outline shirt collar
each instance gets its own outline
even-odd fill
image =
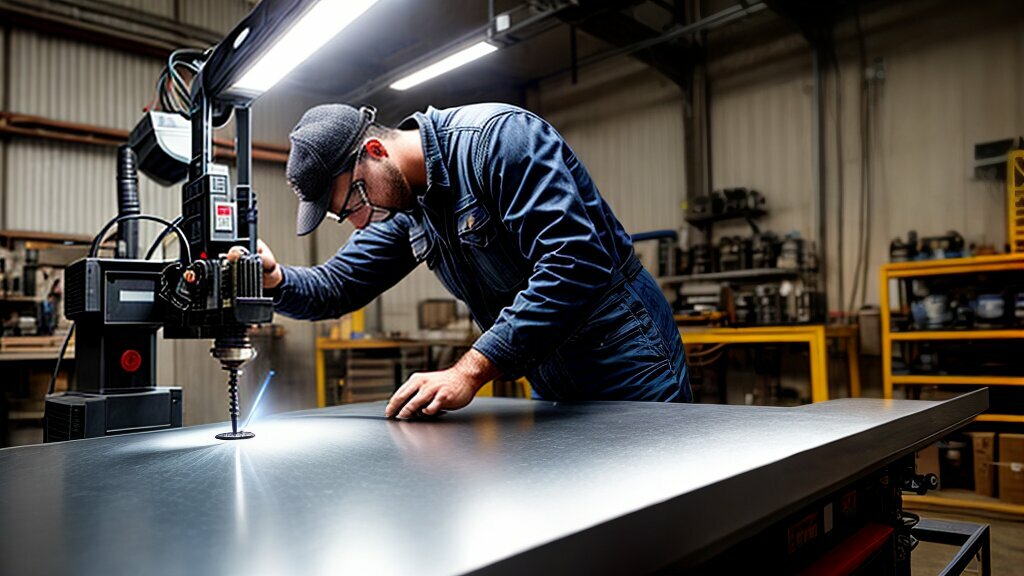
[[[445,188],[449,187],[449,175],[445,166],[433,121],[428,115],[434,112],[434,108],[428,107],[426,113],[416,112],[402,121],[399,126],[400,129],[410,129],[417,125],[419,130],[423,149],[427,180],[427,189],[423,196],[428,195],[435,186]]]

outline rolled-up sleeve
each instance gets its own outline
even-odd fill
[[[335,318],[365,306],[374,298],[394,285],[412,271],[417,266],[409,245],[407,214],[400,214],[387,222],[373,224],[362,230],[356,231],[331,259],[322,264],[310,267],[282,266],[284,280],[273,293],[276,311],[293,318],[307,320]]]
[[[528,284],[500,314],[497,320],[474,344],[474,348],[489,358],[507,376],[519,375],[542,361],[562,344],[584,320],[598,298],[606,292],[612,283],[615,265],[613,259],[602,246],[566,160],[574,157],[564,141],[550,125],[532,114],[520,112],[501,116],[485,131],[478,153],[479,178],[481,185],[496,203],[503,224],[517,240],[519,249],[533,266]]]

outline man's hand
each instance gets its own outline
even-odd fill
[[[386,417],[405,419],[421,414],[431,416],[438,414],[442,410],[455,410],[468,405],[478,391],[485,383],[498,375],[499,371],[489,359],[475,349],[471,349],[455,366],[446,370],[433,372],[413,374],[395,393],[390,400],[385,411]]]
[[[264,278],[263,284],[265,289],[271,289],[277,287],[283,280],[283,275],[274,255],[267,245],[262,240],[258,240],[257,245],[257,253],[261,256]],[[228,260],[234,262],[244,254],[244,248],[240,246],[234,246],[229,251],[227,255]]]

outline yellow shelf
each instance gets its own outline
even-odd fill
[[[957,273],[947,271],[951,269],[959,270],[969,268],[968,272],[990,266],[1003,266],[1002,270],[1014,269],[1006,267],[1024,263],[1024,254],[1019,253],[1004,254],[946,259],[927,260],[908,262],[889,263],[882,266],[883,275],[887,274],[891,277],[911,275],[926,275]]]
[[[930,331],[896,332],[891,333],[890,338],[894,341],[923,341],[946,340],[970,340],[993,339],[1024,339],[1024,330],[964,330],[960,331]]]
[[[893,342],[932,341],[960,341],[1009,340],[1024,339],[1024,329],[945,331],[891,332],[892,303],[890,296],[890,281],[899,278],[915,278],[941,275],[974,274],[989,272],[1024,271],[1024,253],[1005,254],[952,259],[883,264],[880,273],[880,297],[881,303],[883,398],[892,398],[894,385],[955,385],[978,386],[1024,386],[1024,376],[992,376],[970,375],[949,376],[893,375]],[[1018,422],[1023,421],[1007,417],[1002,420],[995,420],[996,414],[988,421]]]
[[[954,376],[900,375],[892,375],[891,380],[892,384],[929,385],[973,385],[980,386],[1003,385],[1011,386],[1018,385],[1024,386],[1024,376],[1015,377],[1003,376]]]
[[[964,264],[957,266],[945,266],[918,270],[914,269],[890,271],[887,275],[888,278],[915,278],[931,276],[962,274],[975,274],[989,272],[1019,271],[1024,270],[1024,259],[1019,258],[1023,255],[1013,255],[1018,257],[1018,261],[1003,263],[996,263],[979,265],[977,264]]]
[[[982,414],[976,417],[976,421],[987,422],[1016,423],[1024,423],[1024,415],[991,414]]]
[[[953,496],[942,496],[926,495],[922,496],[903,494],[904,507],[913,508],[915,504],[948,507],[962,509],[978,510],[1024,516],[1024,505],[1018,504],[1013,504],[988,498],[984,499],[960,498]]]

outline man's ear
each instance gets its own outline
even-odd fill
[[[376,138],[372,138],[367,141],[365,145],[365,149],[371,158],[378,159],[388,157],[388,153],[386,148],[382,142]]]

